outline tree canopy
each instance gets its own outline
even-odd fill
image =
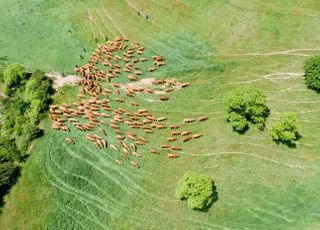
[[[225,97],[225,104],[228,113],[227,117],[227,121],[230,122],[234,130],[238,132],[243,132],[248,128],[249,122],[257,125],[258,129],[264,129],[266,119],[269,113],[269,110],[266,105],[266,97],[261,90],[253,87],[247,86],[243,86],[236,89],[229,93]]]
[[[305,80],[308,87],[318,92],[320,92],[320,55],[316,55],[309,58],[304,62]]]
[[[10,64],[5,70],[3,75],[4,82],[6,86],[5,90],[5,94],[10,96],[14,91],[22,85],[23,85],[26,79],[28,78],[29,74],[25,72],[25,67],[21,66],[23,65],[14,64]]]
[[[1,130],[0,151],[0,155],[6,155],[15,161],[21,159],[24,151],[26,150],[31,140],[32,140],[42,134],[41,130],[37,127],[40,120],[46,112],[51,101],[52,94],[54,93],[52,86],[52,80],[45,76],[44,72],[38,70],[31,73],[27,71],[25,67],[15,64],[13,64],[8,66],[4,72],[4,81],[6,89],[6,96],[2,101],[3,111],[1,115],[2,125]],[[13,145],[16,150],[17,151],[13,151]],[[19,158],[19,151],[21,156]]]
[[[294,114],[287,114],[282,117],[281,117],[280,121],[273,124],[270,133],[271,136],[274,141],[279,142],[290,145],[294,144],[293,143],[293,141],[297,140],[298,136],[299,136],[298,131],[296,125],[296,118]]]
[[[177,199],[183,199],[187,200],[188,207],[191,209],[204,210],[210,207],[217,198],[217,194],[215,190],[214,182],[209,176],[201,175],[192,171],[187,171],[179,181],[175,192]]]

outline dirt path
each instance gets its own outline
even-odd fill
[[[320,51],[320,48],[307,48],[305,49],[299,48],[297,49],[290,49],[281,51],[269,52],[265,52],[257,53],[259,52],[250,53],[246,53],[228,54],[223,54],[217,55],[210,53],[209,56],[271,56],[284,55],[301,56],[306,57],[311,56],[310,54],[294,53],[297,52],[305,52]]]
[[[54,83],[53,87],[56,89],[65,85],[75,85],[81,78],[79,76],[73,75],[69,75],[65,76],[61,73],[56,72],[52,72],[50,73],[46,73],[46,77],[47,76],[54,79]]]

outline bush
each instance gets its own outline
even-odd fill
[[[305,79],[307,86],[312,89],[318,92],[320,92],[320,55],[316,55],[307,59],[304,63]]]
[[[4,192],[4,190],[8,189],[8,188],[15,180],[17,176],[18,172],[18,167],[12,162],[0,162],[0,194],[1,196]]]
[[[298,136],[299,136],[296,125],[296,119],[295,115],[291,114],[287,114],[281,118],[279,122],[273,124],[270,133],[271,136],[274,141],[279,142],[290,145],[294,144],[293,143],[293,141],[297,140]]]
[[[248,127],[249,122],[256,124],[259,129],[264,129],[266,119],[269,113],[269,110],[266,105],[266,97],[261,90],[251,87],[245,86],[247,87],[240,87],[237,89],[226,95],[225,104],[227,108],[228,115],[227,116],[227,121],[230,122],[234,130],[238,132],[244,132]]]
[[[25,81],[28,77],[29,75],[25,72],[25,68],[23,66],[16,64],[12,64],[8,66],[4,72],[4,76],[3,76],[6,87],[5,89],[5,93],[8,97],[9,96],[14,93],[16,89],[23,85]]]
[[[7,143],[9,139],[11,143],[16,149],[15,153],[8,144],[4,145],[0,145],[0,156],[7,154],[10,159],[15,160],[21,160],[31,141],[37,137],[41,136],[42,132],[37,126],[46,113],[54,91],[52,87],[52,80],[45,76],[43,72],[38,70],[31,74],[27,72],[24,67],[14,64],[7,67],[4,73],[4,79],[7,93],[7,97],[2,100],[4,111],[1,118],[2,122],[0,142]]]
[[[186,199],[189,208],[191,209],[204,210],[210,207],[217,198],[217,192],[216,194],[214,183],[210,177],[198,174],[192,171],[187,171],[183,176],[178,183],[175,193],[178,199]]]

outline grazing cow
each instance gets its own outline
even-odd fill
[[[158,150],[152,149],[148,151],[153,154],[160,154],[160,152],[156,151]]]
[[[177,141],[177,138],[171,137],[170,137],[166,139],[168,140],[166,141],[172,142]]]
[[[137,164],[135,161],[130,161],[132,167],[137,168],[139,168],[138,162]]]
[[[167,120],[167,118],[165,117],[159,117],[158,119],[157,117],[157,122],[161,122]]]
[[[71,139],[67,137],[64,138],[64,139],[66,143],[71,144],[75,144],[75,142]]]
[[[127,154],[123,153],[119,155],[126,160],[128,160],[129,156]]]
[[[121,161],[117,159],[115,159],[115,163],[118,165],[122,165]]]
[[[115,101],[123,103],[124,101],[125,103],[125,100],[121,98],[115,98]]]
[[[167,154],[167,157],[170,158],[178,158],[180,156],[178,154],[174,154],[170,153],[172,154]]]
[[[143,156],[134,151],[133,153],[132,151],[132,155],[135,157],[141,158]]]
[[[192,133],[190,132],[192,131],[183,131],[182,133],[181,131],[181,136],[186,136]]]
[[[185,123],[193,123],[195,120],[196,119],[190,118],[186,118],[182,121]]]
[[[182,83],[180,86],[183,88],[190,86],[190,83]]]
[[[185,142],[186,142],[192,139],[193,138],[189,136],[187,137],[186,137],[182,139],[184,143]]]
[[[59,130],[61,128],[61,124],[57,122],[53,122],[52,126],[52,130],[53,129]]]
[[[160,101],[166,101],[170,99],[166,96],[162,96],[158,99],[160,99]]]
[[[169,133],[173,136],[177,135],[181,135],[181,132],[174,131]]]
[[[135,144],[138,145],[144,145],[146,143],[142,141],[135,141]]]
[[[121,140],[125,139],[125,137],[120,135],[116,135],[116,139]]]
[[[138,79],[134,76],[132,75],[128,75],[130,76],[127,76],[127,79],[131,81],[136,81]]]
[[[156,71],[156,68],[155,67],[152,67],[148,68],[149,73],[150,72],[152,72]]]
[[[61,126],[60,129],[61,130],[65,131],[70,132],[70,129],[69,128],[65,126]]]
[[[170,129],[178,129],[179,127],[179,125],[170,125]]]
[[[104,129],[100,128],[99,129],[100,133],[105,136],[106,136],[106,133]]]
[[[169,88],[165,89],[165,92],[170,93],[168,92],[172,92],[176,89],[172,88]]]
[[[166,144],[161,144],[160,147],[162,148],[166,148],[164,149],[170,148],[170,146]]]
[[[200,133],[198,134],[194,134],[191,136],[195,139],[199,138],[204,135]]]
[[[119,150],[115,145],[111,144],[110,147],[116,151],[120,151]]]
[[[200,122],[208,120],[208,117],[206,116],[202,116],[197,119],[199,122]]]
[[[177,146],[171,146],[171,149],[174,150],[178,151],[182,150],[182,148]]]

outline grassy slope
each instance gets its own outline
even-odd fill
[[[304,56],[284,55],[251,57],[247,56],[230,56],[230,54],[279,51],[298,48],[319,48],[319,17],[316,13],[320,6],[316,1],[289,1],[284,2],[270,1],[263,3],[256,1],[187,1],[150,1],[136,0],[132,2],[144,13],[150,14],[151,20],[146,22],[125,2],[104,1],[102,5],[97,1],[62,4],[58,0],[53,8],[43,7],[25,18],[30,30],[40,30],[49,35],[42,42],[37,33],[27,35],[27,45],[11,33],[1,33],[1,41],[11,42],[17,49],[8,46],[0,49],[12,61],[18,61],[37,67],[53,70],[70,71],[75,63],[80,63],[78,56],[81,52],[80,47],[94,47],[93,34],[101,40],[103,35],[117,34],[117,27],[124,33],[145,45],[151,53],[162,53],[168,60],[168,64],[157,76],[172,76],[182,81],[192,81],[192,87],[173,93],[169,102],[162,104],[147,102],[144,96],[137,100],[151,111],[168,116],[172,122],[180,121],[185,116],[205,114],[210,116],[209,122],[188,127],[193,130],[205,133],[200,141],[187,143],[181,158],[175,161],[169,161],[163,156],[147,156],[141,161],[142,169],[136,172],[128,167],[115,168],[112,153],[99,151],[82,145],[69,147],[62,142],[63,134],[48,130],[46,135],[36,143],[33,154],[25,166],[20,179],[7,198],[0,220],[6,228],[31,228],[47,226],[62,229],[68,227],[82,228],[115,227],[124,229],[130,227],[169,229],[220,228],[300,228],[308,226],[315,229],[319,224],[319,178],[320,162],[318,154],[320,118],[317,114],[319,103],[319,96],[305,88],[302,78],[282,75],[269,79],[262,76],[273,73],[301,73]],[[291,111],[297,113],[299,126],[303,137],[295,150],[273,144],[268,135],[268,130],[261,132],[252,127],[246,134],[241,136],[232,132],[224,121],[223,94],[243,83],[259,86],[266,92],[271,113],[268,123],[280,118],[281,113]],[[193,212],[186,209],[186,203],[175,200],[173,191],[178,179],[188,168],[213,176],[218,187],[219,201],[206,213]],[[150,146],[161,143],[163,132],[150,138]],[[213,69],[217,63],[226,63],[224,73]],[[11,14],[23,15],[24,10],[12,8]],[[39,58],[34,50],[47,54],[47,59]],[[58,95],[57,101],[73,100],[69,97]],[[80,142],[80,134],[72,131],[72,137]],[[12,17],[5,17],[8,23],[14,23]],[[68,27],[74,31],[72,36],[67,32]],[[90,13],[93,19],[91,24],[87,18]],[[65,89],[68,94],[73,94],[73,89]],[[297,53],[311,54],[316,52],[310,51]],[[0,4],[10,4],[11,1],[4,1]],[[38,15],[48,15],[40,20]],[[18,24],[20,17],[14,17]],[[69,17],[72,23],[65,22]],[[53,20],[50,15],[56,16]]]

